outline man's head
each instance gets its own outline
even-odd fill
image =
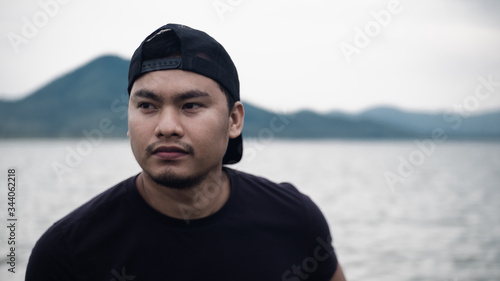
[[[242,141],[241,134],[244,112],[240,102],[238,77],[236,69],[230,57],[221,45],[206,33],[181,25],[169,24],[158,29],[145,39],[135,52],[130,63],[128,92],[130,96],[129,111],[129,134],[134,155],[145,172],[157,177],[172,174],[188,176],[186,168],[203,173],[203,169],[215,165],[237,163],[242,157]],[[196,172],[190,176],[197,177]],[[180,186],[188,183],[179,183]]]

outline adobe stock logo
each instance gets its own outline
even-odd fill
[[[125,266],[121,269],[121,273],[117,271],[114,268],[111,272],[114,277],[115,278],[110,279],[110,281],[123,281],[134,280],[136,276],[131,275],[127,275]]]
[[[40,29],[46,27],[49,22],[50,18],[54,18],[59,12],[62,5],[69,3],[70,0],[42,0],[37,3],[40,9],[33,13],[30,19],[26,17],[21,17],[22,26],[19,34],[14,32],[9,32],[7,35],[12,48],[16,54],[19,53],[21,45],[29,43],[29,40],[34,38],[38,34]]]
[[[352,45],[344,41],[339,44],[339,46],[348,64],[352,63],[352,56],[356,54],[360,54],[362,50],[363,50],[369,46],[373,39],[380,35],[383,29],[388,27],[392,21],[394,16],[399,14],[404,10],[399,0],[392,0],[387,4],[387,8],[376,12],[371,10],[370,14],[373,19],[365,24],[363,29],[356,27],[354,36],[352,40]]]
[[[222,22],[225,18],[224,15],[225,13],[234,11],[235,8],[242,4],[243,0],[216,0],[212,2],[212,5],[215,11],[219,17]]]
[[[393,193],[397,184],[404,181],[414,174],[417,169],[425,163],[425,161],[435,153],[439,144],[445,143],[448,139],[448,134],[442,127],[435,127],[431,133],[431,137],[423,140],[415,140],[416,148],[405,157],[401,155],[398,157],[399,163],[395,173],[391,171],[384,171],[384,178]],[[478,83],[475,88],[474,92],[465,97],[461,103],[457,103],[453,105],[453,110],[446,111],[443,115],[443,121],[450,124],[451,130],[456,131],[462,127],[465,119],[470,117],[474,111],[478,109],[481,103],[485,103],[494,93],[498,93],[496,88],[500,87],[500,81],[494,79],[493,73],[486,77],[478,76]]]
[[[301,265],[293,265],[290,270],[285,271],[282,276],[282,281],[294,281],[307,280],[311,274],[317,271],[320,263],[325,261],[333,255],[334,253],[333,247],[331,246],[332,238],[327,236],[327,241],[325,241],[320,237],[316,238],[317,245],[313,252],[313,255],[303,259]]]
[[[53,161],[51,165],[53,170],[60,181],[61,181],[66,173],[70,173],[83,163],[85,157],[89,156],[93,152],[95,147],[99,146],[103,141],[105,135],[112,134],[117,128],[110,117],[103,117],[98,123],[96,127],[90,130],[84,129],[81,132],[85,138],[76,144],[76,147],[66,146],[66,155],[64,159],[66,161]],[[118,118],[124,121],[127,117],[128,103],[128,95],[123,93],[120,97],[115,99],[111,104],[110,108],[112,113],[119,114]]]

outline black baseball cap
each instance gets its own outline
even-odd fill
[[[194,72],[212,79],[220,84],[231,98],[235,101],[240,101],[239,88],[239,80],[236,68],[229,55],[220,43],[204,32],[184,25],[176,24],[168,24],[159,28],[147,37],[136,50],[133,55],[130,63],[128,77],[128,88],[129,96],[134,82],[141,76],[146,73],[160,70],[179,69]],[[223,164],[233,164],[239,162],[242,157],[243,151],[242,134],[237,137],[229,140],[228,146],[223,159]]]

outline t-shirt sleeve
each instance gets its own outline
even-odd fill
[[[67,245],[65,238],[61,229],[54,225],[38,240],[33,249],[28,263],[25,281],[37,281],[41,280],[48,281],[69,281],[76,280]]]
[[[309,197],[305,196],[305,203],[308,212],[310,225],[309,242],[309,256],[308,261],[304,261],[303,266],[307,266],[310,271],[310,277],[306,280],[330,281],[337,268],[338,261],[332,243],[332,238],[328,224],[322,212],[318,207]]]

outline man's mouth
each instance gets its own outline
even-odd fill
[[[181,158],[187,155],[192,154],[192,150],[191,146],[187,145],[180,146],[178,145],[161,145],[156,147],[151,149],[151,147],[149,150],[151,154],[163,160],[176,160]]]
[[[153,155],[165,160],[174,160],[182,157],[188,154],[188,152],[182,148],[175,146],[161,146],[153,150]]]

